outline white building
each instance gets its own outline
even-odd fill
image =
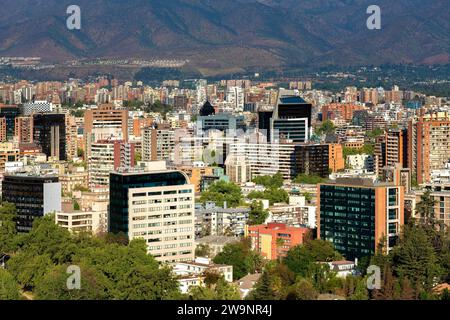
[[[366,172],[375,172],[376,161],[374,156],[366,154],[360,154],[358,155],[349,155],[346,160],[347,166],[354,170],[363,170]]]
[[[123,232],[127,233],[130,240],[141,238],[146,241],[149,254],[153,255],[157,261],[170,263],[193,260],[195,255],[194,230],[194,185],[190,184],[189,179],[183,172],[167,170],[164,160],[147,164],[147,171],[137,169],[111,173],[111,184],[109,227],[109,231],[114,233]],[[127,222],[123,219],[124,211],[128,216]]]
[[[55,217],[55,222],[60,226],[67,229],[72,232],[89,232],[95,234],[105,232],[107,231],[107,217],[108,213],[107,208],[108,202],[96,202],[91,210],[73,210],[61,212],[56,212]]]
[[[242,88],[243,87],[235,86],[230,86],[232,87],[228,87],[226,95],[226,100],[230,107],[236,112],[242,112],[244,109],[244,92]]]
[[[197,257],[194,261],[180,262],[172,264],[175,275],[179,276],[180,289],[183,293],[187,293],[191,286],[199,286],[203,284],[203,279],[206,272],[210,272],[217,273],[223,276],[227,282],[233,282],[233,266],[229,265],[223,265],[215,264],[208,258]]]
[[[25,103],[24,103],[22,108],[24,117],[25,116],[29,116],[33,113],[42,113],[51,112],[55,109],[53,104],[49,102],[44,100],[45,101],[36,101]]]
[[[100,142],[92,143],[90,147],[90,155],[88,158],[88,162],[89,184],[90,188],[101,186],[109,186],[109,178],[110,172],[114,171],[114,142]]]

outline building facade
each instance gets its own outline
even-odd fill
[[[389,252],[397,243],[404,220],[404,187],[399,185],[386,183],[378,184],[368,179],[338,179],[333,183],[320,184],[318,192],[318,205],[319,211],[318,238],[332,242],[336,249],[348,259],[351,259],[374,255],[377,251],[380,244],[384,247],[385,252]]]
[[[154,164],[155,170],[150,172],[122,173],[117,172],[111,173],[110,184],[110,198],[109,231],[113,233],[124,232],[129,239],[142,238],[146,241],[148,248],[148,253],[153,255],[158,261],[167,262],[189,261],[194,259],[195,252],[194,233],[194,186],[190,184],[188,177],[183,172],[166,170],[162,163]]]

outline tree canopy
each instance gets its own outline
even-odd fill
[[[208,189],[202,193],[200,198],[200,202],[204,203],[209,201],[214,202],[218,206],[223,206],[226,201],[228,207],[235,207],[239,206],[242,202],[242,193],[241,188],[237,185],[231,182],[218,181],[210,185]]]

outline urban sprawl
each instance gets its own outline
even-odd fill
[[[138,81],[122,82],[110,77],[99,77],[88,82],[74,79],[63,82],[20,81],[13,83],[0,83],[0,277],[8,286],[0,287],[0,299],[203,299],[207,300],[268,299],[329,300],[406,299],[449,299],[450,258],[450,99],[404,90],[396,86],[388,88],[364,88],[350,87],[338,92],[314,89],[314,82],[300,79],[287,84],[246,80],[166,80],[155,88]],[[81,271],[81,288],[67,286],[68,266],[78,266]],[[381,286],[370,286],[370,266],[381,270]]]

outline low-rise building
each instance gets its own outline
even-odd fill
[[[224,208],[217,206],[212,202],[208,202],[203,205],[197,204],[195,212],[195,224],[196,236],[199,237],[209,235],[214,235],[243,236],[245,232],[245,226],[249,217],[250,210],[248,207],[232,208],[227,208],[225,203]]]
[[[209,258],[213,258],[222,251],[225,245],[237,242],[239,241],[239,238],[232,236],[207,236],[205,237],[196,239],[196,246],[203,245],[207,245],[210,249],[210,254]]]
[[[198,257],[193,261],[183,262],[179,262],[172,264],[174,274],[178,276],[178,280],[180,284],[180,289],[182,293],[187,293],[191,286],[198,286],[203,285],[204,276],[206,272],[216,273],[222,275],[227,282],[233,282],[233,266],[229,265],[214,264],[209,258]]]
[[[95,234],[107,232],[107,222],[108,210],[107,212],[108,202],[106,201],[102,202],[97,202],[92,208],[88,209],[84,209],[74,208],[71,210],[64,210],[61,212],[56,212],[55,217],[55,223],[60,226],[69,230],[70,231],[75,233],[80,232],[87,232]]]
[[[305,234],[309,232],[309,228],[288,227],[284,224],[271,223],[264,225],[246,226],[245,236],[250,238],[253,250],[258,251],[265,259],[274,260],[286,256],[287,252],[293,247],[302,244]]]

